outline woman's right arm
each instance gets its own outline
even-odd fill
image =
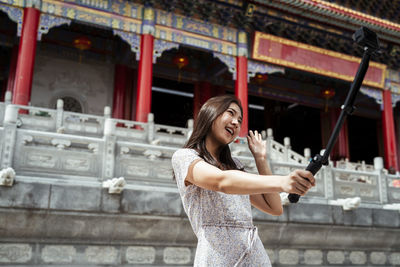
[[[303,170],[296,170],[286,176],[268,175],[260,175],[248,173],[237,170],[227,170],[223,171],[216,167],[203,161],[197,161],[190,166],[186,179],[186,181],[206,189],[223,192],[229,194],[250,194],[273,193],[282,192],[293,193],[304,196],[307,192],[314,184],[315,180],[311,172]]]

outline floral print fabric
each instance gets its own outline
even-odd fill
[[[197,248],[194,262],[194,266],[219,266],[223,267],[232,266],[271,266],[270,261],[262,243],[258,235],[257,228],[253,225],[250,200],[248,195],[235,195],[204,189],[194,185],[185,185],[184,179],[186,178],[190,164],[196,160],[201,159],[196,151],[192,149],[179,149],[174,154],[172,158],[172,165],[183,206],[198,240]],[[241,163],[236,159],[234,159],[238,167],[241,168]]]

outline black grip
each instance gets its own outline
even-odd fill
[[[321,155],[317,154],[310,162],[308,166],[307,165],[306,170],[311,172],[314,175],[321,169],[322,165],[322,159]],[[300,199],[300,195],[291,193],[291,194],[288,195],[288,200],[289,198],[290,203],[297,203],[299,200]]]

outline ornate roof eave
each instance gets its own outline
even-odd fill
[[[321,0],[253,0],[253,2],[265,6],[283,10],[325,23],[345,28],[350,28],[354,30],[362,26],[366,26],[373,30],[378,31],[384,34],[383,38],[391,42],[399,43],[400,31],[400,25],[392,22],[341,6],[336,4]]]

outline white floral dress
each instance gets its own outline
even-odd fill
[[[211,266],[220,267],[243,266],[271,266],[270,261],[262,243],[258,235],[257,228],[253,225],[250,200],[248,195],[235,195],[204,189],[194,185],[185,185],[184,183],[190,164],[196,160],[201,159],[196,151],[192,149],[179,149],[174,154],[172,158],[172,164],[179,192],[182,200],[183,206],[198,240],[197,248],[194,262],[194,266]],[[234,159],[238,167],[241,167],[241,163],[236,159]]]

